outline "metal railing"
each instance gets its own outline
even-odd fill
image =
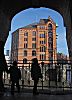
[[[72,62],[71,64],[69,60],[68,62],[64,63],[66,62],[54,63],[40,63],[41,70],[43,77],[44,78],[40,79],[39,78],[38,89],[46,90],[44,89],[49,90],[51,90],[49,89],[54,90],[64,90],[62,91],[68,90],[72,90],[71,74],[71,68]],[[33,84],[34,84],[32,79],[31,76],[31,63],[25,63],[27,64],[23,63],[18,63],[19,64],[18,68],[19,67],[21,72],[21,76],[20,85],[22,89],[24,88],[28,88],[32,89],[33,88]],[[3,80],[5,87],[10,87],[11,84],[10,79],[10,74],[8,74],[5,72],[3,72]],[[8,63],[8,70],[11,66],[11,63]],[[21,64],[21,66],[19,65]]]

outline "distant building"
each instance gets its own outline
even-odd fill
[[[6,50],[6,56],[9,56],[10,55],[10,51],[8,50]]]
[[[66,55],[62,53],[57,53],[57,62],[60,63],[68,63],[69,59],[70,58]]]
[[[36,56],[39,61],[39,63],[43,61],[46,63],[50,62],[50,61],[52,62],[53,60],[57,60],[57,54],[56,56],[57,52],[56,37],[56,28],[57,28],[56,24],[50,17],[49,15],[48,19],[39,19],[41,20],[37,23],[33,23],[24,27],[18,29],[14,32],[12,33],[12,37],[11,52],[11,60],[14,61],[12,60],[17,60],[18,62],[22,62],[24,61],[25,63],[28,62],[34,58],[35,58]]]
[[[9,66],[10,60],[10,50],[6,50],[5,57],[7,63]]]

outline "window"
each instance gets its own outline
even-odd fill
[[[27,56],[27,52],[28,51],[24,50],[24,56]]]
[[[32,48],[36,48],[36,43],[32,43]]]
[[[53,48],[53,44],[51,43],[49,43],[49,48],[52,49]]]
[[[45,34],[40,34],[40,38],[45,38]]]
[[[24,36],[28,36],[28,32],[26,32],[25,31]]]
[[[27,63],[27,59],[25,57],[23,60],[23,63]]]
[[[32,36],[36,36],[36,31],[33,31],[32,34]]]
[[[41,59],[41,53],[40,55],[40,61]]]
[[[24,43],[24,48],[27,48],[27,43]]]
[[[53,38],[49,37],[49,42],[52,42],[53,40]]]
[[[32,52],[32,56],[36,56],[36,51],[34,49]]]
[[[40,52],[45,52],[46,47],[44,46],[42,47],[40,47]]]
[[[52,25],[51,22],[48,26],[48,30],[52,30]]]
[[[27,41],[27,38],[24,38],[24,41]]]
[[[47,32],[52,35],[52,32],[50,31]]]
[[[48,35],[49,37],[53,37],[52,33],[49,33]]]
[[[45,60],[45,54],[40,54],[40,60]]]
[[[40,26],[40,29],[45,29],[45,26]]]
[[[32,38],[32,41],[36,41],[36,38]]]
[[[44,45],[46,43],[44,39]]]
[[[42,51],[42,47],[40,47],[40,53]]]
[[[40,44],[45,44],[45,39],[44,41],[40,41]]]

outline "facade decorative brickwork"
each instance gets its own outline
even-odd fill
[[[52,20],[50,16],[49,15],[48,19],[39,19],[41,20],[37,23],[33,23],[24,27],[18,29],[14,32],[12,34],[12,38],[11,53],[11,60],[17,60],[18,62],[22,62],[24,61],[25,63],[28,62],[34,58],[37,57],[39,61],[39,63],[43,61],[46,63],[51,62],[53,62],[53,60],[57,60],[57,52],[56,37],[56,27],[57,29],[56,23]],[[20,61],[21,60],[23,61]]]

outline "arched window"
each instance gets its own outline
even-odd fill
[[[32,52],[32,56],[36,56],[36,51],[34,49]]]
[[[25,57],[23,60],[23,63],[27,63],[27,59]]]

